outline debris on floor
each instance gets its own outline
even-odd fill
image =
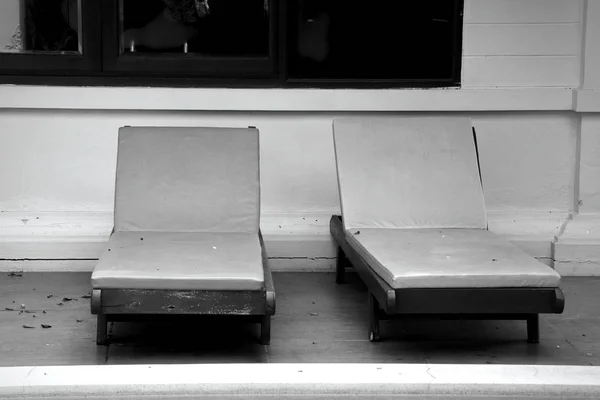
[[[50,325],[45,324],[41,324],[41,327],[44,329],[48,329],[53,327]]]
[[[62,300],[64,302],[75,301],[78,299],[69,297],[64,297]]]
[[[54,296],[51,294],[46,296],[48,297],[46,298],[51,298]]]
[[[22,277],[23,275],[23,271],[9,271],[7,275],[11,277]]]
[[[29,325],[25,325],[24,323],[23,328],[28,329],[33,329],[36,327]]]
[[[91,295],[87,294],[86,295],[82,295],[81,298],[86,299],[90,299],[91,297]]]

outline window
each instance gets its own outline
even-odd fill
[[[100,71],[101,49],[96,45],[100,42],[100,20],[97,6],[98,2],[82,0],[11,0],[0,2],[0,37],[6,45],[0,45],[0,71],[5,74],[26,75],[32,73],[49,73],[55,75],[70,75]]]
[[[91,84],[195,86],[214,85],[289,87],[453,86],[459,84],[460,72],[463,0],[248,0],[11,0],[0,2],[0,76],[2,82],[31,83]]]

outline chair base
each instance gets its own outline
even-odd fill
[[[261,324],[260,345],[266,345],[270,344],[271,322],[271,316],[275,314],[275,291],[272,275],[268,265],[268,261],[262,235],[259,231],[259,237],[261,246],[264,277],[264,286],[262,290],[252,291],[236,290],[232,291],[216,290],[171,290],[149,289],[93,289],[91,299],[91,313],[98,316],[97,321],[97,345],[107,345],[109,340],[108,331],[108,323],[117,319],[122,320],[131,317],[147,315],[206,315],[251,316]]]
[[[430,314],[396,314],[388,315],[382,310],[380,304],[372,293],[369,293],[369,323],[370,321],[369,339],[372,343],[381,341],[380,328],[380,321],[392,319],[400,319],[420,317],[441,319],[446,320],[452,319],[453,320],[522,320],[526,321],[527,327],[527,341],[532,344],[539,343],[540,338],[539,321],[539,314],[444,314],[440,315]]]
[[[369,294],[369,319],[370,323],[369,340],[373,342],[381,340],[379,326],[379,320],[394,318],[435,317],[445,319],[478,319],[523,320],[527,321],[527,337],[529,343],[539,343],[539,313],[562,313],[564,309],[564,297],[560,288],[497,288],[395,289],[382,279],[377,274],[359,254],[346,241],[341,216],[332,216],[330,224],[331,233],[338,246],[338,260],[336,266],[336,282],[341,283],[345,282],[345,271],[348,266],[352,265],[368,288]]]
[[[110,344],[110,336],[108,332],[108,324],[114,321],[113,315],[101,314],[97,316],[97,323],[96,344],[99,346],[106,346]],[[271,316],[269,315],[260,316],[257,320],[261,325],[259,340],[260,345],[270,345],[271,329]],[[118,318],[118,320],[122,320],[122,318]]]

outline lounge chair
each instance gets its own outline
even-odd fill
[[[91,312],[98,316],[97,345],[107,344],[107,323],[140,315],[232,315],[247,316],[261,324],[260,344],[270,344],[270,318],[275,312],[275,292],[259,227],[260,210],[259,131],[253,128],[188,128],[124,127],[119,130],[116,182],[114,228],[107,245],[92,274]]]
[[[440,318],[491,319],[527,320],[528,342],[539,342],[539,313],[563,313],[564,297],[559,285],[561,278],[557,272],[488,230],[475,134],[469,119],[460,117],[406,117],[374,120],[346,119],[333,121],[334,142],[342,215],[331,217],[330,230],[338,246],[336,277],[338,283],[343,282],[346,267],[353,266],[369,291],[370,341],[380,341],[379,320],[393,317],[426,316]]]

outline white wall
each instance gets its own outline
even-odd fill
[[[331,268],[335,255],[328,231],[328,218],[339,209],[331,131],[332,119],[339,116],[352,117],[402,115],[418,111],[436,114],[452,112],[471,117],[477,129],[486,202],[490,215],[490,228],[550,265],[554,259],[554,244],[571,216],[578,211],[580,195],[586,208],[588,199],[597,197],[597,186],[580,184],[580,175],[587,182],[600,182],[597,164],[578,159],[594,160],[598,135],[580,138],[582,125],[591,133],[600,128],[592,113],[583,125],[578,103],[580,71],[594,71],[594,67],[582,68],[581,48],[593,47],[590,40],[583,41],[581,32],[595,27],[582,18],[583,10],[599,0],[466,0],[465,12],[463,89],[429,90],[326,90],[134,89],[13,87],[0,85],[0,169],[3,181],[0,187],[0,234],[6,239],[0,243],[0,268],[29,268],[30,262],[8,262],[1,259],[80,259],[97,257],[111,228],[117,129],[122,125],[223,126],[257,126],[261,133],[262,224],[271,258],[279,269]],[[38,262],[31,268],[57,269],[66,264]],[[77,262],[67,268],[92,268],[94,263]],[[589,147],[579,150],[580,140]]]
[[[507,87],[520,86],[535,87],[554,86],[575,87],[579,86],[581,41],[581,25],[584,0],[466,0],[464,12],[463,87]]]
[[[262,208],[265,213],[315,213],[339,210],[331,127],[332,119],[345,115],[326,113],[264,113],[260,114],[238,113],[61,111],[5,110],[0,112],[1,130],[0,169],[11,172],[5,175],[0,191],[0,203],[3,211],[112,211],[117,131],[123,125],[189,126],[257,126],[261,132]],[[574,114],[564,113],[465,113],[472,118],[477,131],[488,210],[511,212],[568,212],[573,210],[576,132],[577,124]],[[351,114],[354,119],[374,114]]]
[[[64,238],[82,235],[100,244],[110,232],[115,170],[117,129],[125,125],[191,126],[257,126],[261,133],[261,177],[263,230],[273,257],[291,259],[277,262],[284,268],[307,265],[295,257],[320,259],[310,261],[312,267],[331,267],[335,253],[328,236],[328,218],[340,211],[331,130],[332,118],[347,116],[339,113],[276,113],[142,112],[51,110],[5,110],[0,113],[1,133],[0,170],[6,171],[0,193],[5,234],[17,241],[47,240],[43,236]],[[542,235],[542,246],[531,251],[540,258],[549,259],[551,238],[557,234],[565,217],[573,208],[577,125],[573,113],[514,112],[510,113],[460,113],[471,117],[477,130],[487,205],[490,211],[491,228],[511,238],[523,232],[533,235]],[[5,249],[5,258],[66,258],[61,247],[37,249],[29,244]],[[310,249],[302,250],[285,243],[277,235],[309,236]],[[100,245],[67,251],[74,258],[95,258],[101,249]],[[548,225],[523,228],[523,220],[533,215],[541,215]],[[407,113],[352,113],[351,117],[401,115]],[[291,252],[308,251],[304,256]]]

